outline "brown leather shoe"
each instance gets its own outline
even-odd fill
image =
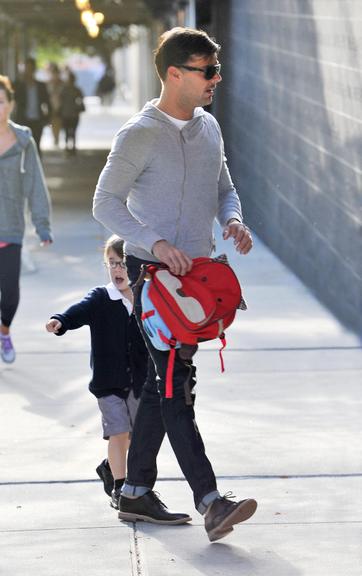
[[[257,506],[257,502],[253,499],[246,499],[239,502],[232,502],[225,496],[214,500],[210,506],[205,516],[205,528],[210,541],[213,542],[222,538],[233,530],[233,525],[240,523],[250,518],[255,513]]]

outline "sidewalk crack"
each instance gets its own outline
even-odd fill
[[[148,576],[148,571],[143,541],[143,536],[138,529],[137,522],[132,522],[130,529],[130,553],[132,569],[132,576]]]

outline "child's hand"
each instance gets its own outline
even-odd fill
[[[60,328],[62,327],[62,323],[58,320],[56,319],[52,319],[48,321],[46,325],[46,330],[49,332],[53,333],[57,333]]]

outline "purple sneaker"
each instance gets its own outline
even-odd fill
[[[0,341],[1,349],[1,356],[2,360],[6,363],[13,363],[15,360],[16,355],[15,352],[11,338],[9,335],[1,335]]]

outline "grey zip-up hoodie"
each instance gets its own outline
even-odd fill
[[[41,164],[36,151],[36,147],[29,128],[14,123],[10,121],[9,125],[16,135],[17,141],[10,149],[0,156],[0,242],[22,244],[25,228],[25,220],[24,213],[26,200],[27,201],[34,226],[38,235],[42,241],[52,240],[50,228],[50,201]]]
[[[223,227],[230,218],[242,219],[240,202],[227,168],[220,128],[214,117],[200,108],[196,108],[194,117],[181,130],[163,113],[154,106],[156,100],[146,104],[143,109],[126,123],[116,135],[106,164],[99,178],[94,198],[93,213],[95,218],[126,241],[125,250],[127,254],[152,261],[156,260],[151,251],[153,245],[157,240],[165,239],[191,257],[209,256],[213,249],[213,224],[215,217]]]

